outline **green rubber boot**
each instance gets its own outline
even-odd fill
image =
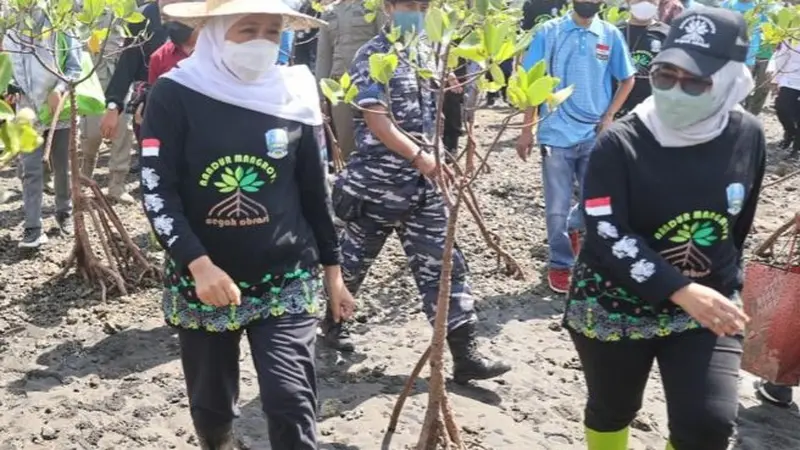
[[[586,429],[587,450],[628,450],[629,427],[627,427],[621,430],[613,432],[600,432],[587,428]]]

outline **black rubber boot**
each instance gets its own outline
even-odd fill
[[[355,346],[353,342],[349,331],[346,322],[335,322],[329,310],[328,310],[322,323],[323,341],[329,347],[341,352],[352,352],[355,350]]]
[[[237,450],[232,423],[221,427],[207,429],[203,428],[196,428],[196,432],[201,450]]]
[[[459,384],[465,384],[472,380],[484,380],[500,376],[511,370],[511,366],[501,361],[493,361],[481,355],[477,348],[475,323],[468,323],[448,332],[447,341],[454,361],[453,374],[454,381]]]

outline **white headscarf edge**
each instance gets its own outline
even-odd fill
[[[632,113],[637,115],[662,147],[686,147],[701,144],[709,141],[721,135],[727,126],[729,121],[731,111],[744,110],[740,104],[747,97],[754,87],[754,81],[750,70],[744,63],[730,61],[712,76],[712,96],[720,99],[720,107],[713,115],[697,123],[679,130],[672,129],[664,124],[659,118],[655,110],[654,97],[650,96],[635,108]]]
[[[195,49],[190,57],[182,61],[178,65],[163,76],[199,93],[218,101],[265,114],[313,126],[322,125],[323,121],[318,90],[315,78],[306,65],[286,66],[274,66],[263,77],[251,82],[244,82],[233,75],[222,63],[222,47],[226,31],[244,15],[217,17],[210,19],[200,31]]]

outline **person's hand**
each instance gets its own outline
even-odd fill
[[[195,281],[195,288],[198,299],[203,303],[210,306],[218,307],[222,307],[230,305],[239,305],[241,302],[241,293],[234,281],[230,278],[228,274],[214,264],[206,255],[189,264],[189,269]]]
[[[597,132],[598,134],[603,131],[609,128],[611,125],[614,119],[613,120],[613,115],[607,114],[601,118],[601,119],[597,126]]]
[[[522,132],[516,143],[516,150],[519,157],[522,161],[526,162],[531,153],[533,146],[533,131],[527,128],[522,130]]]
[[[414,167],[418,170],[424,175],[429,177],[433,175],[436,171],[437,167],[436,161],[434,155],[426,152],[422,152],[416,159],[414,163]]]
[[[104,139],[113,139],[117,134],[119,123],[119,111],[115,109],[108,109],[101,119],[101,134]]]
[[[447,90],[454,93],[459,94],[463,92],[463,88],[460,82],[457,77],[454,73],[450,72],[447,77],[447,86],[451,88]]]
[[[135,111],[134,120],[137,125],[141,125],[143,121],[143,112],[144,104],[140,103]]]
[[[750,318],[727,298],[715,290],[697,283],[691,283],[673,294],[670,299],[701,324],[719,336],[734,335],[743,331]]]
[[[341,277],[327,283],[327,289],[329,300],[331,303],[331,310],[334,322],[339,323],[339,322],[349,320],[353,315],[355,308],[355,301],[352,295],[344,283]]]
[[[55,114],[56,111],[61,101],[63,94],[55,90],[48,95],[47,100],[48,105],[50,109],[50,114]]]

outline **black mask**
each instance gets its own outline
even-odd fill
[[[589,19],[594,17],[599,11],[600,7],[600,3],[581,1],[573,1],[573,9],[576,14],[581,17],[585,19]]]
[[[176,21],[170,21],[163,23],[163,25],[171,41],[177,45],[181,45],[188,42],[194,30],[192,27]]]

